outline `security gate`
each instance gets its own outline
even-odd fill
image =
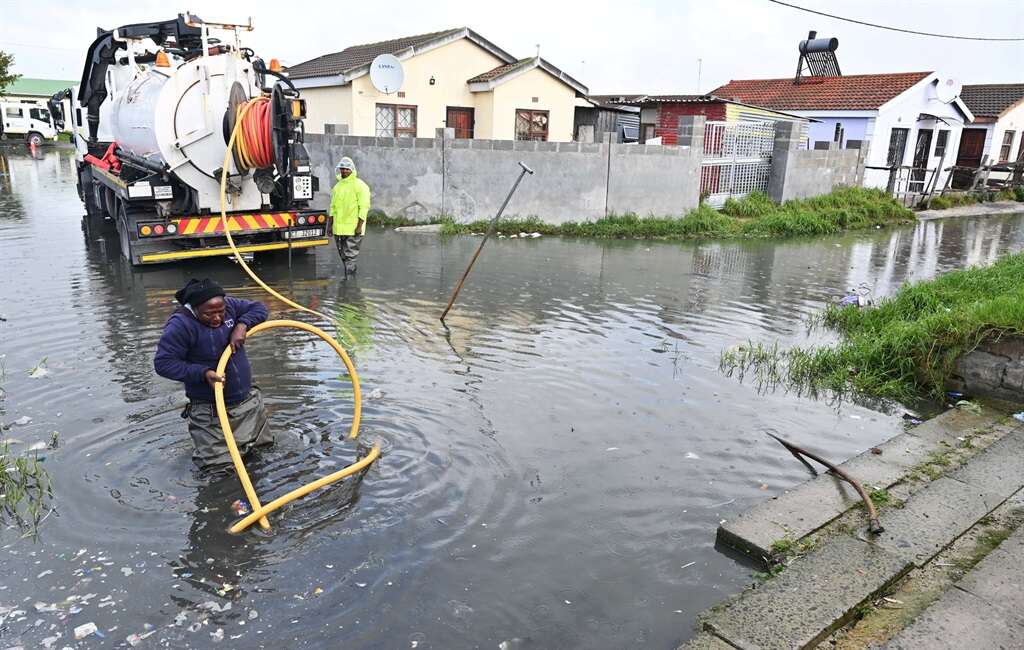
[[[704,146],[704,157],[701,168],[700,193],[706,204],[720,208],[728,197],[740,198],[756,191],[767,191],[771,167],[771,158],[774,142],[775,121],[741,121],[737,122],[709,121],[705,125]]]

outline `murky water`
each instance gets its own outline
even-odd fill
[[[842,460],[900,432],[902,419],[853,405],[834,406],[781,393],[764,396],[717,371],[720,350],[742,340],[806,342],[804,319],[831,298],[865,281],[881,296],[904,283],[1024,248],[1024,217],[929,222],[898,230],[789,242],[675,243],[507,240],[490,243],[444,331],[436,318],[477,241],[372,231],[365,241],[358,282],[339,282],[337,254],[328,248],[297,258],[290,272],[283,256],[256,259],[260,275],[298,300],[340,314],[359,340],[354,355],[365,390],[364,437],[381,442],[386,452],[355,496],[342,489],[303,502],[275,517],[273,534],[228,535],[229,503],[242,496],[234,478],[211,482],[193,474],[179,386],[153,375],[152,352],[177,290],[188,277],[214,276],[238,296],[262,298],[234,264],[221,260],[135,270],[121,262],[115,240],[82,233],[71,155],[53,151],[38,159],[10,152],[0,155],[0,326],[6,397],[0,404],[5,424],[27,415],[32,421],[4,432],[23,448],[58,431],[61,443],[44,461],[54,479],[55,506],[35,541],[8,527],[0,540],[0,645],[73,644],[72,628],[92,620],[101,630],[78,647],[118,647],[129,634],[152,632],[141,647],[217,647],[496,648],[671,648],[691,635],[695,614],[743,587],[752,572],[712,548],[717,524],[758,501],[806,479],[803,467],[762,432],[777,431]],[[247,344],[256,375],[270,405],[279,443],[250,464],[260,494],[274,495],[351,461],[355,449],[341,441],[350,420],[349,391],[332,353],[300,334],[267,334]],[[28,374],[45,356],[48,375],[32,379]],[[293,316],[271,301],[275,316]]]

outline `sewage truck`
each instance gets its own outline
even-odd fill
[[[70,120],[77,152],[78,190],[90,222],[115,228],[123,255],[133,266],[231,254],[221,215],[223,201],[232,238],[242,255],[286,249],[302,250],[329,243],[330,218],[309,206],[318,188],[303,141],[304,101],[274,59],[267,64],[239,40],[242,32],[251,31],[252,25],[204,22],[192,14],[181,14],[175,20],[127,25],[111,30],[97,29],[97,37],[88,50],[79,87],[54,95],[51,112],[69,97],[71,115],[55,114],[57,121]],[[224,192],[221,183],[226,161],[227,177]],[[233,132],[236,138],[229,152],[228,145]]]

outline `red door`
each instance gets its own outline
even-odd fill
[[[956,163],[957,167],[969,167],[976,168],[980,166],[983,155],[984,145],[987,131],[983,129],[963,129],[959,146]],[[964,189],[969,187],[973,178],[973,173],[969,171],[958,171],[953,174],[952,187],[959,189]]]
[[[474,137],[474,108],[452,107],[447,107],[446,126],[455,129],[455,139],[470,139]]]

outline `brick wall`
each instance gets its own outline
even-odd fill
[[[655,136],[663,138],[662,144],[673,145],[677,144],[678,125],[680,116],[703,116],[709,121],[724,121],[726,117],[726,104],[722,102],[711,104],[681,103],[663,103],[659,105],[658,116],[658,122],[655,128]]]

